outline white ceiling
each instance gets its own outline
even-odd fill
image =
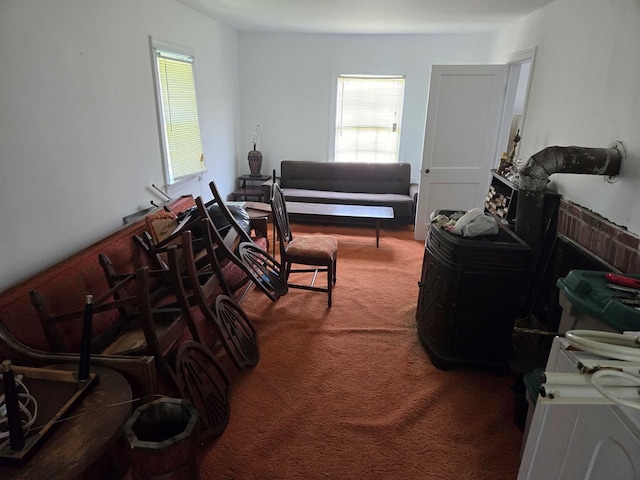
[[[177,0],[186,5],[239,31],[305,33],[382,34],[402,34],[488,32],[521,18],[548,4],[554,0]]]

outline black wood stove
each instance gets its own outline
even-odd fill
[[[435,366],[445,369],[453,365],[470,365],[507,371],[511,351],[513,326],[519,313],[528,314],[553,251],[559,194],[550,195],[546,190],[549,175],[556,173],[573,173],[610,176],[618,174],[625,154],[623,145],[619,143],[607,148],[565,147],[548,147],[534,155],[519,169],[517,181],[518,199],[514,230],[501,226],[497,235],[467,238],[458,236],[431,224],[427,235],[416,317],[419,337]],[[446,215],[453,212],[440,211]]]
[[[507,228],[500,228],[498,235],[467,238],[456,235],[431,224],[426,242],[416,317],[419,337],[436,368],[447,369],[454,365],[470,365],[497,370],[506,370],[510,352],[512,330],[520,302],[530,260],[530,247]]]

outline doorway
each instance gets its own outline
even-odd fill
[[[535,48],[510,55],[507,65],[432,66],[418,201],[415,223],[414,236],[417,241],[426,238],[432,212],[439,209],[458,210],[468,210],[476,207],[482,209],[491,178],[490,170],[497,167],[502,152],[509,152],[513,137],[518,130],[523,131],[526,106],[535,53]]]
[[[512,110],[510,115],[505,111],[505,122],[502,129],[499,143],[502,147],[501,152],[512,153],[513,145],[513,140],[516,133],[522,136],[524,126],[526,109],[533,70],[534,61],[537,47],[514,53],[509,56],[507,63],[509,70],[508,88],[515,88],[515,95]],[[518,156],[517,146],[514,155]]]

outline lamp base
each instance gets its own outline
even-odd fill
[[[250,171],[250,176],[261,176],[260,172],[262,164],[262,152],[255,150],[253,150],[248,153],[248,159]]]

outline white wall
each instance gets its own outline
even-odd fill
[[[170,193],[175,196],[186,192],[210,198],[207,183],[215,179],[224,195],[232,189],[236,173],[249,173],[246,157],[256,123],[262,126],[258,147],[264,154],[263,173],[269,173],[283,158],[326,160],[330,157],[335,81],[337,73],[401,73],[407,76],[401,157],[412,164],[414,182],[419,176],[431,64],[501,63],[512,53],[538,45],[520,154],[524,159],[549,145],[607,146],[614,140],[623,140],[629,153],[622,175],[614,185],[597,176],[553,175],[552,185],[568,199],[593,210],[636,233],[640,233],[640,165],[640,98],[637,92],[640,81],[640,2],[636,0],[559,0],[502,30],[494,39],[486,35],[424,35],[402,36],[257,34],[238,33],[171,0],[0,0],[0,203],[0,290],[119,228],[122,217],[161,199],[148,186],[163,184],[148,35],[194,49],[202,133],[209,173]]]
[[[271,174],[273,167],[279,172],[280,161],[286,159],[328,161],[331,157],[333,127],[335,120],[335,84],[339,73],[364,74],[406,74],[404,116],[401,135],[400,160],[411,163],[413,181],[418,182],[421,163],[430,72],[432,64],[479,64],[489,62],[491,37],[487,35],[419,35],[398,36],[390,35],[320,35],[239,33],[239,47],[241,92],[242,146],[239,151],[238,171],[249,174],[246,154],[251,148],[251,134],[257,123],[261,125],[261,133],[257,148],[263,152],[263,174]]]
[[[559,145],[575,145],[589,147],[607,147],[618,139],[625,144],[628,156],[623,166],[623,171],[616,183],[610,184],[603,177],[569,174],[551,175],[551,187],[560,192],[566,199],[579,204],[640,235],[640,109],[640,4],[639,0],[557,0],[544,8],[502,30],[496,38],[495,62],[505,61],[509,53],[538,46],[519,155],[524,159],[548,146]]]
[[[0,289],[49,265],[119,228],[123,217],[163,199],[149,187],[152,183],[164,185],[148,35],[192,48],[196,58],[196,80],[204,148],[209,170],[207,174],[170,193],[175,197],[186,192],[211,198],[207,183],[214,178],[224,194],[232,189],[236,173],[236,139],[239,123],[237,33],[171,0],[5,0],[0,3],[0,226]]]

